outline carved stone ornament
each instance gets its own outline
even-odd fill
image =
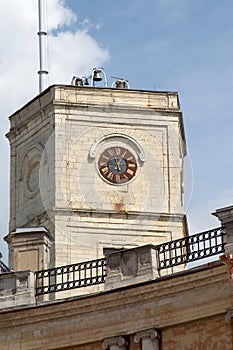
[[[233,309],[229,308],[231,309],[228,309],[226,314],[225,315],[225,319],[227,322],[232,321],[233,317]]]
[[[125,347],[127,343],[125,339],[121,336],[117,336],[119,337],[113,337],[105,339],[102,344],[102,349],[107,350],[105,349],[109,349],[111,350],[111,347],[114,346],[115,348],[117,347],[122,350],[126,348]]]
[[[134,337],[134,342],[137,343],[138,343],[145,339],[149,339],[148,338],[152,340],[157,339],[160,337],[158,333],[155,329],[148,329],[150,330],[141,331],[143,332],[138,332]]]

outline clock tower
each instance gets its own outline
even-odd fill
[[[187,229],[183,198],[183,159],[186,153],[185,137],[181,112],[177,93],[124,89],[53,85],[10,117],[11,128],[7,136],[10,142],[11,154],[11,187],[9,235],[5,238],[8,242],[11,269],[17,265],[16,255],[20,252],[19,246],[24,240],[24,251],[30,241],[31,256],[36,245],[42,245],[46,256],[41,265],[35,263],[35,268],[60,266],[99,258],[111,251],[149,244],[153,245],[187,236]]]

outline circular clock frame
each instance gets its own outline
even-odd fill
[[[112,184],[116,185],[120,185],[125,184],[132,180],[136,173],[137,169],[137,162],[135,156],[128,149],[121,146],[113,146],[104,150],[100,155],[98,161],[98,169],[100,174],[103,179]]]

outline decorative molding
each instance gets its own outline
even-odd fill
[[[102,343],[102,349],[107,350],[105,349],[109,349],[111,350],[111,347],[115,346],[114,350],[116,350],[116,348],[117,346],[119,350],[124,350],[127,343],[125,339],[121,336],[117,336],[119,337],[113,337],[105,339]]]
[[[36,144],[28,148],[23,154],[20,168],[20,175],[19,180],[23,181],[24,185],[25,196],[30,199],[31,198],[35,197],[39,192],[39,178],[41,158],[42,158],[43,147],[40,143],[36,143]]]
[[[90,158],[95,158],[98,152],[100,147],[103,142],[110,142],[111,140],[114,141],[114,139],[125,139],[125,143],[129,145],[133,145],[137,152],[139,159],[143,162],[145,162],[145,154],[143,149],[139,143],[132,137],[122,133],[113,133],[99,139],[91,148],[89,154]]]

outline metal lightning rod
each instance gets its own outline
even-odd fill
[[[45,19],[44,21],[45,15],[45,4],[44,0],[38,0],[39,21],[39,30],[37,34],[38,34],[39,38],[39,66],[40,68],[38,72],[39,76],[39,93],[41,93],[44,89],[46,84],[46,80],[45,79],[48,72],[45,68],[46,57],[45,56],[45,38],[47,34],[46,30],[45,29]]]

